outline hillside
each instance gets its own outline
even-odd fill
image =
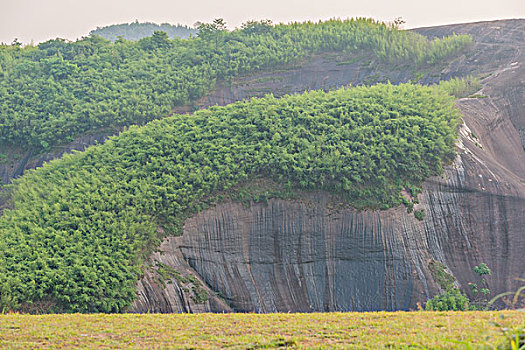
[[[359,87],[328,92],[313,92],[276,99],[271,96],[195,112],[191,115],[177,115],[130,129],[98,146],[84,152],[65,156],[27,174],[15,182],[12,194],[12,210],[5,210],[0,220],[0,307],[30,309],[43,302],[55,311],[99,312],[121,311],[134,300],[134,287],[140,274],[145,252],[150,252],[163,236],[158,232],[176,234],[187,216],[208,206],[217,192],[227,192],[235,185],[252,177],[266,177],[285,184],[281,191],[321,189],[338,194],[350,204],[385,209],[408,201],[400,194],[402,189],[417,197],[423,179],[442,172],[443,164],[453,159],[458,116],[453,106],[453,99],[440,91],[413,85],[377,85],[369,88]],[[275,195],[260,187],[265,200]]]
[[[99,131],[119,130],[124,126],[144,123],[169,115],[174,108],[191,105],[208,94],[218,80],[227,83],[237,76],[276,67],[282,68],[308,58],[317,53],[335,51],[344,55],[366,51],[372,61],[394,67],[401,64],[419,67],[431,66],[448,57],[458,55],[472,43],[469,36],[451,36],[430,41],[422,36],[369,20],[359,19],[343,21],[334,20],[315,24],[310,23],[270,26],[256,22],[243,29],[227,32],[221,27],[211,27],[200,32],[198,38],[170,40],[165,33],[157,32],[153,36],[134,42],[127,41],[111,43],[98,37],[88,37],[71,44],[59,39],[22,49],[17,46],[0,46],[0,98],[3,102],[0,112],[0,144],[4,147],[15,147],[25,151],[40,152],[72,141],[78,136]]]
[[[457,102],[465,123],[460,128],[459,154],[451,166],[444,167],[444,175],[432,177],[422,184],[423,192],[417,196],[421,180],[439,172],[441,161],[450,159],[445,151],[442,159],[433,158],[427,170],[415,168],[414,179],[402,178],[413,169],[393,170],[392,166],[381,162],[386,151],[395,151],[396,147],[385,147],[376,159],[383,174],[373,171],[364,186],[355,186],[361,176],[349,167],[351,178],[344,176],[325,186],[326,176],[307,171],[310,161],[333,176],[339,156],[331,158],[308,152],[309,162],[294,164],[298,159],[282,154],[274,176],[284,169],[293,170],[291,179],[303,186],[299,193],[281,187],[283,176],[275,185],[265,179],[250,185],[253,175],[245,172],[246,181],[228,191],[240,195],[215,202],[197,203],[199,214],[185,213],[182,217],[168,211],[164,218],[158,208],[174,206],[173,202],[157,203],[157,198],[168,198],[172,188],[163,180],[150,187],[151,176],[171,176],[170,167],[147,158],[140,159],[145,175],[122,168],[128,179],[138,174],[139,182],[112,181],[113,175],[97,176],[80,170],[75,178],[87,182],[86,186],[70,187],[76,180],[67,182],[65,164],[79,168],[77,161],[100,151],[71,156],[22,178],[9,205],[16,210],[0,220],[6,233],[16,226],[21,234],[8,241],[13,252],[3,258],[19,261],[18,253],[33,261],[32,256],[16,250],[22,238],[32,240],[37,229],[44,236],[76,229],[63,224],[71,220],[68,194],[80,193],[76,201],[95,195],[110,196],[111,200],[96,200],[111,212],[113,204],[120,208],[115,214],[125,217],[111,231],[126,230],[126,237],[158,238],[182,228],[168,225],[188,216],[180,237],[166,237],[141,274],[134,268],[109,274],[109,281],[124,294],[110,295],[109,302],[92,305],[98,310],[122,308],[134,298],[134,288],[129,283],[142,275],[137,284],[138,297],[129,309],[136,311],[187,312],[232,310],[237,311],[390,310],[414,308],[441,289],[430,272],[429,261],[441,261],[463,289],[473,279],[472,266],[485,261],[495,270],[488,283],[495,292],[516,289],[515,279],[525,270],[520,254],[525,248],[522,234],[524,198],[523,112],[522,66],[523,20],[431,28],[418,30],[428,36],[457,33],[470,33],[475,43],[466,51],[459,50],[446,58],[412,68],[415,56],[398,57],[395,62],[383,61],[376,50],[368,48],[346,55],[327,48],[322,51],[311,51],[299,64],[237,76],[230,82],[220,81],[189,105],[174,106],[177,111],[220,104],[273,91],[276,95],[308,89],[330,89],[351,83],[371,83],[388,80],[395,83],[411,80],[429,83],[456,76],[474,75],[483,78],[479,98],[465,98]],[[64,306],[47,296],[59,294],[59,290],[46,290],[47,284],[27,288],[6,273],[3,296],[14,296],[14,301],[41,300],[31,311]],[[131,239],[127,242],[115,241],[113,247],[127,247],[120,258],[137,263],[137,248],[150,245]],[[108,152],[107,157],[90,160],[103,173],[126,158],[119,153]],[[355,210],[356,202],[373,199],[360,208],[391,207],[403,202],[426,215],[424,221],[419,220],[403,206],[384,210]],[[25,225],[17,218],[17,210],[33,210],[36,225]],[[35,260],[36,271],[53,271],[55,267],[44,262],[47,253]],[[88,267],[66,273],[88,281],[93,277]],[[110,224],[115,216],[103,214],[88,225]],[[137,143],[137,149],[149,149],[158,140],[156,136]],[[86,300],[82,293],[75,293],[73,307],[80,311]],[[28,282],[37,281],[25,267],[6,264],[13,271],[22,268]],[[37,209],[48,194],[57,203],[44,210]],[[408,113],[429,106],[418,97],[404,102],[419,104]],[[341,202],[340,191],[349,191],[351,207]],[[146,129],[132,129],[115,140],[123,140]],[[107,191],[92,191],[93,186],[111,184]],[[44,251],[55,244],[64,244],[59,241],[38,245]],[[116,146],[110,142],[92,149],[106,150]],[[9,154],[7,162],[19,162],[23,168],[32,163],[15,160]],[[275,155],[260,153],[261,160],[271,161]],[[148,214],[140,219],[139,208],[148,208]],[[290,142],[280,134],[273,142]],[[392,158],[394,164],[404,158],[399,154]],[[74,282],[70,288],[90,288]],[[110,302],[120,298],[126,302],[115,305]],[[161,217],[160,221],[152,220],[151,212]],[[267,188],[268,192],[258,193],[254,188]],[[128,281],[124,289],[116,281]],[[372,115],[380,111],[371,104]],[[108,134],[93,134],[101,140]],[[91,143],[94,137],[86,136],[86,142]],[[97,233],[87,225],[86,232]],[[141,251],[143,259],[150,252]],[[419,148],[413,155],[421,157]],[[160,150],[163,157],[171,153]],[[429,130],[445,130],[440,126]],[[118,191],[122,183],[126,191]],[[153,247],[160,242],[153,238]],[[55,279],[65,275],[52,274]]]
[[[225,204],[203,212],[187,222],[182,238],[166,238],[152,259],[176,268],[185,276],[195,276],[209,287],[210,301],[203,304],[195,303],[183,289],[189,285],[172,278],[173,286],[157,286],[155,274],[146,274],[139,284],[139,298],[134,305],[134,311],[185,312],[224,310],[224,300],[229,310],[256,311],[279,311],[382,310],[413,309],[441,290],[433,277],[428,264],[433,260],[444,263],[461,288],[468,292],[468,283],[476,279],[471,269],[484,261],[495,271],[488,281],[494,294],[517,289],[519,285],[515,278],[523,275],[525,268],[521,255],[525,247],[525,239],[523,235],[525,196],[524,112],[525,96],[521,82],[524,72],[524,20],[508,20],[419,29],[424,35],[471,34],[475,43],[469,54],[463,55],[421,76],[422,83],[472,74],[484,77],[479,95],[487,98],[468,98],[457,101],[465,124],[460,128],[459,154],[452,166],[446,167],[444,176],[432,178],[423,184],[423,192],[415,209],[426,211],[424,222],[418,221],[402,207],[383,211],[335,210],[329,195],[314,195],[310,201],[270,200],[268,206],[255,203],[248,209],[241,205]],[[372,70],[364,58],[342,65],[333,57],[320,57],[302,66],[282,72],[268,72],[240,79],[232,86],[218,86],[213,93],[199,101],[200,105],[219,104],[267,91],[302,91],[306,89],[321,89],[362,82],[374,74],[378,80],[387,77],[393,82],[406,81],[409,70]]]
[[[162,31],[167,33],[168,37],[172,39],[177,38],[186,39],[193,35],[197,35],[197,30],[188,27],[183,25],[172,25],[167,23],[159,24],[148,22],[141,23],[137,22],[117,24],[102,27],[98,27],[94,30],[90,31],[89,36],[97,35],[114,42],[121,37],[127,40],[136,41],[153,35],[155,31]]]

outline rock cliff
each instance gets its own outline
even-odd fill
[[[383,211],[359,211],[338,206],[337,199],[326,193],[308,193],[296,200],[271,199],[266,203],[252,203],[247,207],[240,203],[228,202],[217,205],[187,220],[182,237],[167,237],[151,259],[172,267],[185,276],[194,276],[205,288],[209,300],[188,306],[187,300],[195,300],[191,282],[181,289],[180,276],[171,278],[171,284],[163,285],[154,278],[155,272],[149,270],[138,285],[138,298],[130,311],[187,312],[216,311],[267,312],[397,310],[415,309],[442,289],[432,272],[433,263],[440,262],[465,290],[469,281],[476,281],[472,268],[483,261],[494,271],[488,282],[493,294],[518,288],[515,277],[524,277],[525,225],[525,56],[525,20],[509,20],[418,29],[420,33],[430,36],[470,33],[477,42],[472,50],[424,77],[423,81],[429,83],[432,79],[473,74],[485,76],[479,98],[467,98],[457,101],[465,123],[461,126],[457,157],[442,176],[428,179],[415,210],[425,210],[425,218],[421,221],[401,207]],[[291,92],[365,82],[371,74],[395,82],[411,79],[409,72],[377,72],[368,63],[359,61],[346,65],[324,58],[318,58],[300,67],[241,79],[231,86],[218,86],[214,92],[200,102],[202,106],[225,103],[266,92]]]

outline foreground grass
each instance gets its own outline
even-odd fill
[[[0,316],[0,348],[176,348],[237,348],[241,349],[286,347],[313,348],[432,348],[489,348],[506,343],[503,328],[513,329],[524,325],[525,313],[518,311],[499,312],[407,312],[343,313],[281,314],[163,314],[94,314],[90,315],[68,314],[34,316],[13,314]]]

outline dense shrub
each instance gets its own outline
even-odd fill
[[[437,87],[449,94],[459,98],[467,97],[481,89],[481,83],[479,79],[471,76],[460,78],[455,78],[448,80],[444,81],[440,81]]]
[[[453,288],[436,296],[426,302],[425,309],[428,311],[464,311],[469,310],[469,300],[467,296],[463,294],[457,289]]]
[[[12,210],[6,210],[0,220],[0,303],[14,310],[42,300],[53,300],[59,310],[86,312],[102,311],[111,312],[123,310],[135,298],[134,285],[139,275],[142,258],[158,244],[160,225],[168,232],[173,232],[188,214],[199,209],[199,200],[216,192],[227,190],[239,182],[258,176],[269,177],[289,187],[330,190],[360,205],[387,208],[402,203],[401,188],[418,188],[425,178],[441,172],[443,163],[453,159],[458,116],[452,97],[432,88],[406,84],[398,86],[384,85],[337,90],[329,93],[313,92],[277,99],[272,96],[196,112],[192,115],[177,115],[150,123],[143,127],[135,126],[104,143],[53,161],[17,180],[12,188]]]

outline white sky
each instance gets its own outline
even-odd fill
[[[167,0],[0,0],[0,42],[10,43],[17,37],[21,42],[28,43],[32,40],[36,43],[58,37],[72,40],[86,35],[96,27],[139,20],[160,23],[166,22],[174,24],[179,23],[192,26],[196,21],[209,22],[218,17],[224,18],[230,30],[251,19],[272,19],[274,23],[294,21],[327,19],[333,17],[370,17],[384,21],[391,21],[397,17],[403,17],[406,21],[406,28],[510,18],[525,18],[525,0],[337,0],[267,0],[261,1],[239,0],[197,0],[191,1]]]

